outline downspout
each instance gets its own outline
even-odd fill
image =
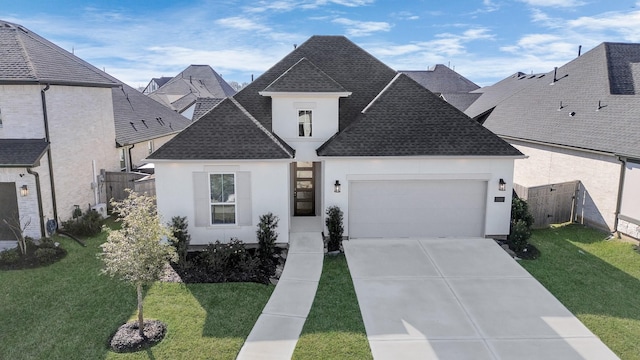
[[[53,169],[52,160],[51,147],[50,145],[47,153],[48,167],[50,180],[51,192],[52,203],[54,220],[58,221],[58,217],[56,196],[54,176]],[[46,101],[46,97],[45,92],[50,89],[50,84],[46,84],[45,88],[41,89],[41,94],[43,114],[44,125],[45,131],[45,139],[51,146],[50,140],[49,128]]]
[[[36,185],[36,191],[38,206],[41,233],[41,237],[46,237],[45,229],[44,216],[42,201],[41,188],[39,174],[30,168],[26,168],[28,173],[34,176]]]
[[[621,206],[622,200],[622,194],[624,186],[624,179],[626,172],[626,159],[622,157],[618,156],[618,160],[621,162],[621,166],[619,182],[617,199],[616,206],[614,221],[614,225],[613,232],[618,234],[619,238],[619,234],[617,228],[619,220],[618,220],[620,213]]]
[[[132,156],[131,151],[135,146],[135,143],[133,143],[128,149],[128,164],[126,164],[127,172],[129,172],[133,170]]]

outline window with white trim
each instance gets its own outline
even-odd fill
[[[312,137],[312,110],[298,110],[298,129],[299,137]]]
[[[210,192],[211,224],[215,225],[226,224],[236,224],[236,177],[234,173],[213,173],[209,174]]]

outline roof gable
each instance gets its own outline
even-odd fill
[[[371,104],[365,109],[357,120],[346,129],[327,141],[318,151],[319,156],[517,156],[522,154],[510,145],[404,74],[399,74]]]
[[[353,94],[347,98],[341,98],[339,115],[340,129],[343,129],[355,119],[363,108],[382,90],[395,75],[395,71],[387,66],[343,36],[313,36],[295,49],[263,74],[237,93],[234,98],[268,129],[272,128],[271,99],[258,94],[300,60],[306,58],[325,73],[330,78],[337,79],[344,89]]]
[[[330,77],[306,58],[303,58],[286,71],[263,90],[265,92],[314,92],[321,93],[325,92],[334,93],[342,93],[347,92],[339,83]]]
[[[293,158],[293,150],[263,127],[244,109],[233,98],[226,98],[211,111],[200,118],[151,155],[149,159],[195,160],[256,159],[288,159]]]
[[[404,73],[417,82],[432,92],[437,93],[450,93],[469,92],[480,88],[479,86],[471,81],[443,64],[438,64],[430,70],[407,71],[403,70],[398,72]]]
[[[112,87],[118,84],[103,72],[81,59],[23,27],[19,25],[0,20],[0,82],[40,82],[54,84],[93,86],[103,86]]]

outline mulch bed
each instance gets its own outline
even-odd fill
[[[53,246],[47,245],[43,246],[35,245],[31,245],[27,247],[27,255],[20,255],[19,251],[17,248],[6,250],[0,253],[0,270],[16,270],[36,268],[50,265],[66,257],[68,251],[58,246]],[[49,253],[45,256],[39,256],[37,255],[44,251]],[[9,252],[16,253],[11,256],[7,256]],[[39,252],[37,251],[43,249]]]
[[[116,333],[114,334],[109,343],[109,348],[115,352],[121,353],[126,352],[133,352],[149,348],[160,342],[166,334],[167,330],[167,326],[163,322],[156,320],[145,320],[144,322],[143,337],[139,333],[139,326],[137,321],[127,323],[119,327]]]

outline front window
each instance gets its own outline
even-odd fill
[[[298,110],[298,119],[299,137],[312,137],[312,110]]]
[[[231,173],[218,173],[216,174],[210,174],[210,190],[211,212],[211,223],[215,225],[218,224],[236,224],[236,196],[235,191],[236,187],[235,182],[235,174]]]

